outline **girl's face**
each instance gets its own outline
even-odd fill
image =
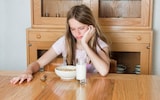
[[[85,33],[89,28],[87,24],[84,24],[77,21],[76,19],[72,18],[70,19],[69,20],[69,24],[72,35],[78,40],[76,41],[80,40],[81,40],[81,39]]]

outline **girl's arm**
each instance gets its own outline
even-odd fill
[[[87,45],[89,44],[83,43],[83,46],[88,55],[91,60],[91,61],[96,69],[102,76],[106,76],[109,72],[110,64],[110,59],[108,53],[107,55],[102,51],[100,51],[98,52],[99,56]],[[108,48],[106,47],[102,49],[106,52],[108,52]]]
[[[40,68],[42,68],[49,63],[55,58],[57,57],[57,55],[53,48],[51,47],[48,51],[41,56],[38,60],[28,65],[26,72],[32,74],[39,71]]]
[[[26,81],[29,82],[33,79],[33,75],[31,74],[38,72],[40,68],[44,66],[50,62],[56,57],[57,57],[57,55],[53,48],[50,48],[49,50],[36,61],[31,63],[32,64],[29,64],[25,72],[19,76],[17,77],[15,77],[9,81],[11,82],[9,83],[14,84],[19,83],[20,84],[24,82],[24,80],[28,80]]]
[[[95,32],[95,28],[91,25],[88,30],[84,35],[81,41],[81,43],[83,47],[87,53],[89,57],[91,60],[91,61],[95,67],[98,72],[103,76],[107,75],[109,71],[110,65],[109,51],[108,47],[101,48],[108,54],[105,54],[101,49],[98,53],[98,55],[88,46],[88,42]]]
[[[40,69],[41,68],[45,66],[45,65],[49,63],[55,58],[58,56],[54,49],[51,47],[44,55],[40,57],[37,61],[39,64]]]

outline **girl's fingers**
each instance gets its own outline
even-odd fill
[[[30,75],[29,77],[28,75],[27,82],[30,82],[31,81],[33,77]]]
[[[21,84],[22,83],[26,80],[27,80],[27,82],[31,81],[33,77],[33,76],[29,74],[30,75],[24,74],[20,75],[22,76],[16,77],[15,77],[11,80],[10,81],[11,84],[16,84],[17,83]]]
[[[20,85],[21,83],[26,79],[22,77],[19,82]]]
[[[95,32],[95,28],[92,26],[94,25],[90,25],[90,29],[92,34]]]
[[[15,84],[20,80],[20,77],[17,77],[13,78],[10,82],[10,83]]]

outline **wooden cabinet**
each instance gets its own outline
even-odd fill
[[[94,14],[94,15],[97,19],[102,27],[105,28],[132,29],[144,29],[149,28],[150,30],[152,23],[152,8],[153,0],[31,0],[32,8],[32,27],[45,27],[60,28],[65,28],[66,16],[67,13],[70,8],[75,5],[80,4],[85,4],[90,7]]]
[[[152,24],[153,0],[31,0],[31,10],[32,24],[31,28],[27,29],[27,50],[28,64],[38,59],[40,53],[48,49],[59,37],[63,35],[65,31],[66,21],[66,15],[69,9],[73,6],[79,4],[84,4],[90,7],[97,21],[99,22],[100,26],[105,34],[108,35],[112,42],[111,47],[112,53],[112,57],[117,60],[117,64],[123,64],[127,66],[127,73],[133,73],[136,65],[141,65],[141,74],[151,74],[152,70],[151,63],[152,65],[152,37],[153,39]],[[56,60],[51,63],[52,65],[56,62],[60,62],[63,60]],[[44,67],[48,69],[50,68],[52,69],[54,68],[48,65],[49,67]]]

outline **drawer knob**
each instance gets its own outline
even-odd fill
[[[137,36],[136,39],[139,41],[142,39],[141,36]]]
[[[40,39],[42,37],[40,36],[42,35],[38,34],[36,35],[37,39]]]
[[[33,45],[31,44],[30,42],[28,45],[29,47]]]
[[[150,46],[145,47],[148,49],[150,49]]]

